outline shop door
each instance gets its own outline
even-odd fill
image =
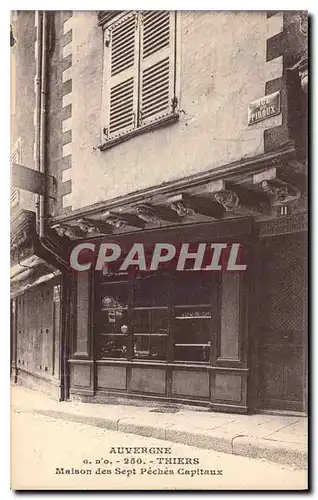
[[[260,407],[264,409],[271,409],[295,411],[306,411],[306,380],[307,306],[306,261],[306,233],[290,235],[271,238],[264,242],[263,260],[260,284],[260,312],[259,345],[259,370],[258,393]]]

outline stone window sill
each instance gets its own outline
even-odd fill
[[[150,124],[141,127],[121,136],[103,143],[97,147],[101,150],[99,151],[104,151],[109,149],[123,142],[141,134],[158,129],[159,128],[169,125],[178,121],[179,119],[179,113],[175,113],[168,116]]]

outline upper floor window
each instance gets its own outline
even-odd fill
[[[22,163],[22,144],[20,136],[17,141],[14,144],[11,150],[10,161],[11,164],[15,163],[20,164]],[[13,186],[11,186],[10,195],[10,207],[11,209],[18,205],[19,205],[20,199],[20,193],[19,189]]]
[[[176,112],[177,105],[175,83],[175,31],[176,16],[175,12],[163,11],[142,11],[125,13],[106,26],[104,30],[104,81],[103,104],[103,138],[106,143],[113,142],[124,136],[134,135],[138,131],[171,118],[177,117]]]

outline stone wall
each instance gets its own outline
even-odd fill
[[[177,44],[177,94],[181,116],[178,122],[157,130],[141,134],[102,152],[97,147],[102,141],[102,131],[103,39],[102,28],[97,25],[97,16],[95,11],[75,11],[60,20],[61,13],[56,14],[60,24],[56,28],[56,58],[51,60],[51,81],[50,142],[55,145],[54,154],[49,156],[50,168],[60,181],[59,200],[56,212],[60,214],[118,197],[142,189],[178,179],[244,158],[256,156],[278,147],[288,140],[286,118],[286,100],[283,100],[283,113],[251,126],[247,122],[247,109],[250,102],[283,87],[283,54],[268,55],[269,40],[283,31],[284,21],[282,12],[269,16],[264,12],[178,12]],[[266,131],[270,131],[270,141],[266,147]]]

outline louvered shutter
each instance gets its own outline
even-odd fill
[[[167,11],[144,11],[141,15],[141,39],[140,62],[139,113],[139,126],[146,125],[162,118],[170,114],[174,111],[174,102],[175,92],[174,88],[175,68],[175,13]]]
[[[15,163],[17,164],[21,164],[22,153],[21,148],[21,141],[19,138],[14,145],[13,148],[12,152],[10,156],[10,163],[11,165]],[[20,191],[19,189],[12,186],[10,192],[10,207],[12,208],[19,204],[20,200]],[[11,175],[11,180],[12,178],[12,173]]]
[[[133,130],[136,125],[137,106],[138,94],[138,83],[139,31],[137,28],[138,17],[136,12],[132,12],[123,17],[108,28],[105,32],[106,58],[105,62],[106,74],[106,104],[107,108],[106,112],[105,135],[107,140],[113,139]]]

